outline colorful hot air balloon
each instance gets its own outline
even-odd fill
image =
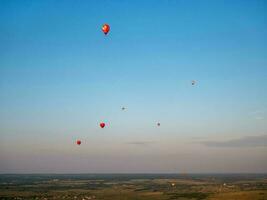
[[[81,145],[81,140],[77,140],[76,143],[77,145]]]
[[[100,123],[100,127],[103,128],[105,127],[105,123],[101,122],[103,123]]]
[[[104,24],[102,27],[102,30],[105,35],[107,35],[110,30],[110,26],[108,24]]]

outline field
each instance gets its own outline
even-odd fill
[[[37,200],[60,199],[69,199],[84,200],[95,199],[118,200],[170,200],[179,199],[183,200],[192,199],[198,200],[207,199],[213,200],[217,199],[232,200],[267,200],[267,175],[263,174],[208,174],[204,175],[198,174],[183,175],[171,174],[104,174],[48,175],[28,175],[0,175],[0,199],[33,199]]]

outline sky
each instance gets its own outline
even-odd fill
[[[36,0],[0,0],[0,173],[267,173],[267,1],[227,0],[210,1],[182,0],[146,1],[106,0],[98,1],[72,0],[68,1]],[[109,34],[105,36],[100,29],[105,22],[111,26]],[[106,123],[104,130],[99,127],[100,121]],[[77,138],[83,142],[79,147],[75,143]],[[190,85],[192,80],[196,81],[195,86]]]

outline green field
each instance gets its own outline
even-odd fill
[[[147,200],[151,199],[156,200],[193,199],[197,200],[206,199],[220,199],[229,200],[233,199],[240,200],[244,199],[251,200],[267,200],[267,175],[189,175],[185,176],[177,175],[130,175],[125,174],[87,175],[80,175],[0,175],[0,199],[48,199],[73,199],[80,200],[95,199],[118,200]]]

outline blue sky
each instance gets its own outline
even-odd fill
[[[267,122],[267,5],[265,1],[182,1],[176,0],[154,1],[16,1],[0,0],[0,142],[1,158],[0,172],[170,172],[188,171],[193,172],[266,172],[267,167],[266,146]],[[242,140],[256,136],[265,141],[265,146],[232,147],[218,148],[202,145],[212,141],[217,144],[223,140]],[[223,168],[213,165],[217,155],[227,156]],[[110,33],[106,36],[100,31],[103,23],[109,23],[111,27]],[[103,120],[108,124],[104,130],[100,130],[97,124]],[[74,143],[76,139],[81,139],[84,143],[78,150]],[[193,164],[200,159],[205,160],[205,167]],[[134,162],[135,166],[122,167],[119,163]],[[196,86],[191,87],[191,80],[197,80]],[[75,162],[82,165],[71,165],[75,154]],[[120,111],[123,105],[127,108],[125,112]],[[161,128],[156,127],[156,122],[161,122]],[[67,169],[64,160],[72,167]],[[236,160],[236,168],[230,164]],[[170,165],[158,164],[157,160]],[[54,159],[61,163],[53,165]],[[253,166],[245,164],[255,162]],[[42,159],[36,162],[37,157]],[[250,155],[250,160],[245,155]]]

